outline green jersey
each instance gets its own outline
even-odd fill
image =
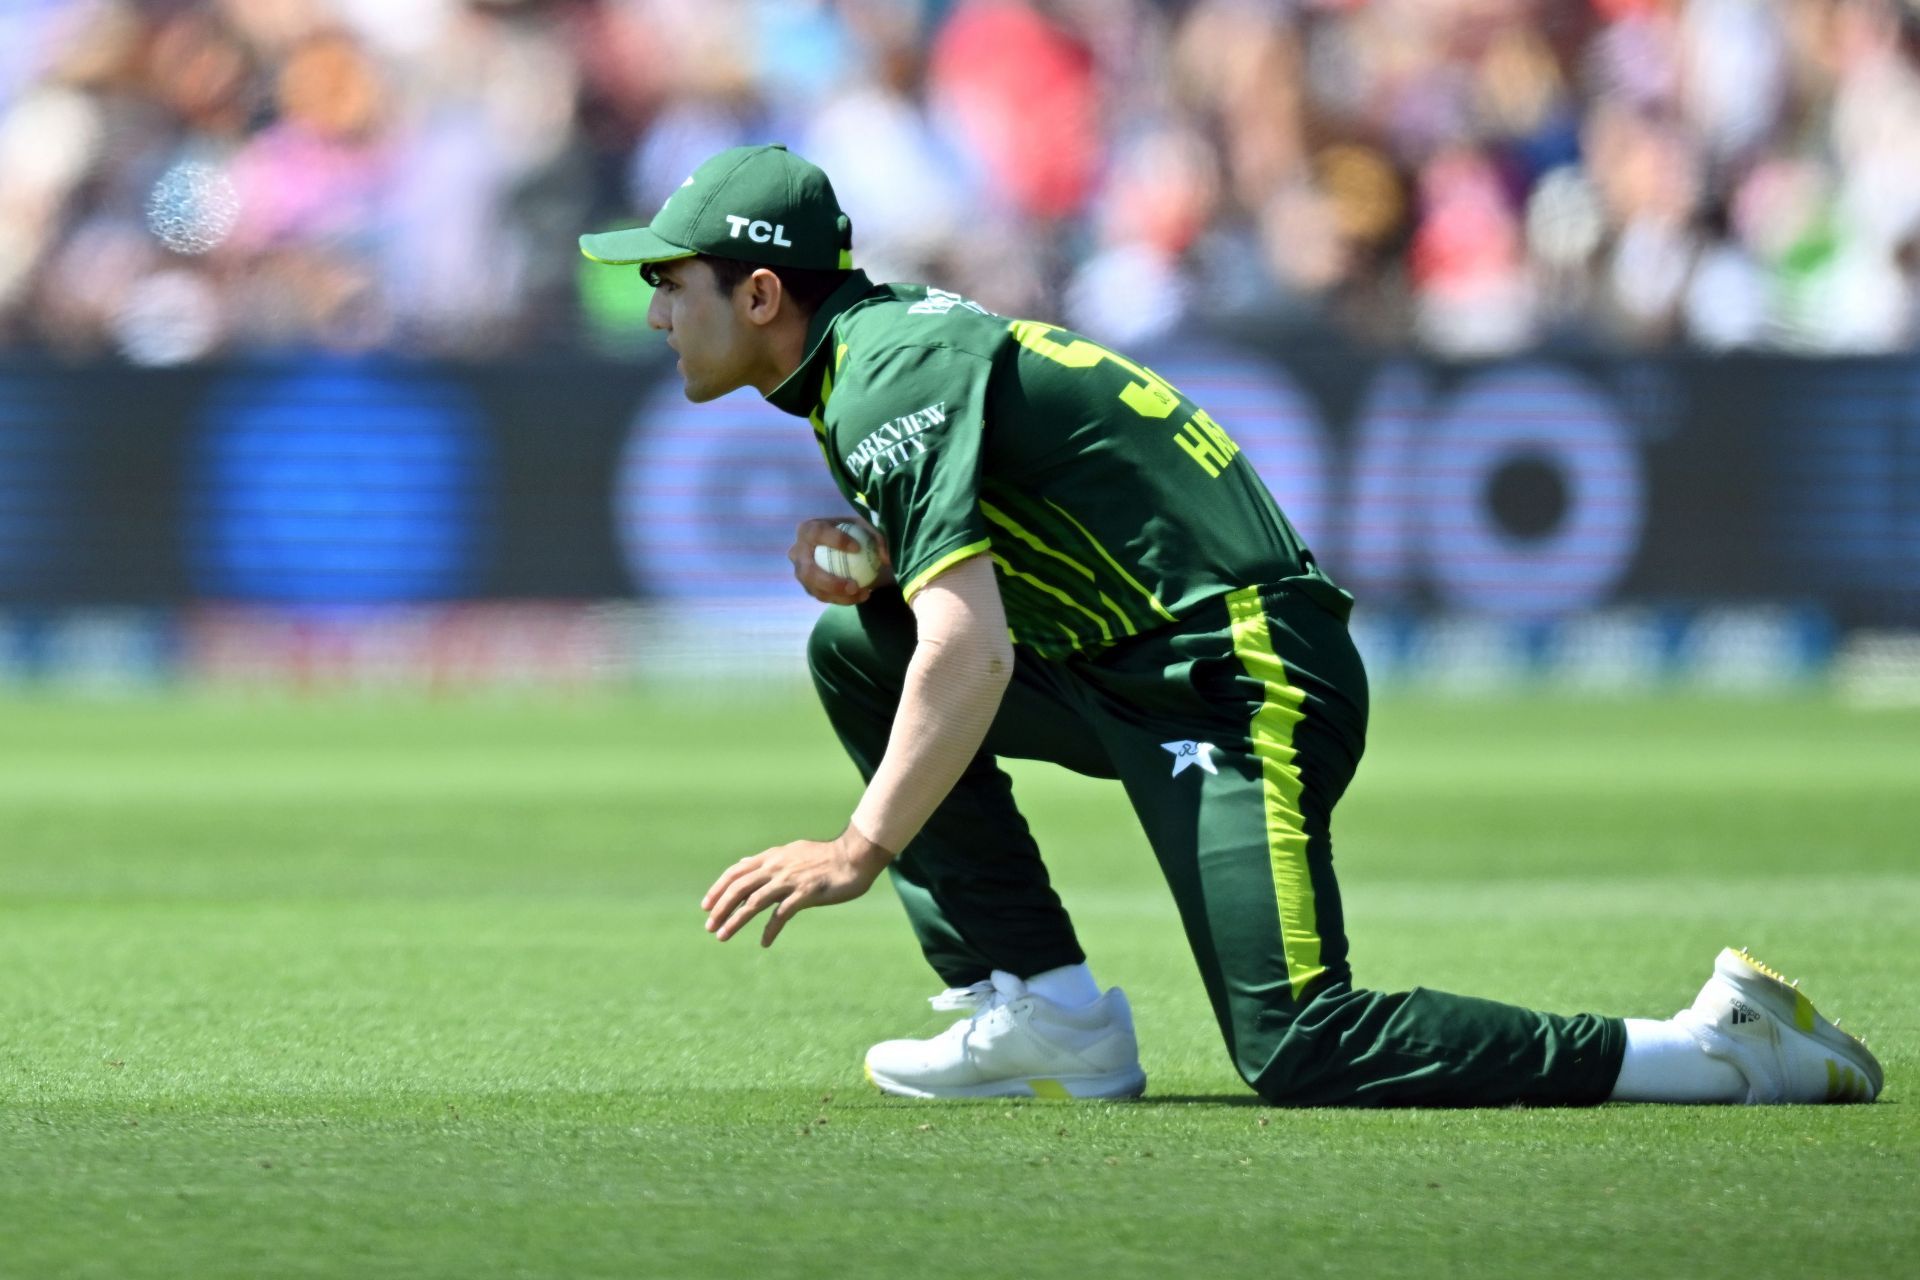
[[[1250,585],[1318,574],[1311,554],[1226,430],[1154,373],[1083,337],[1038,321],[1008,321],[952,293],[920,285],[876,285],[858,271],[813,316],[802,365],[767,397],[779,408],[809,418],[837,485],[884,533],[906,598],[951,565],[982,552],[992,556],[1014,642],[1052,659],[1093,652],[1183,619],[1204,602]]]

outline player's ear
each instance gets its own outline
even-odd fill
[[[758,268],[746,279],[742,297],[746,318],[758,326],[769,324],[781,314],[786,305],[783,283],[777,274],[765,268]]]

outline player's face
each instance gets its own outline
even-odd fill
[[[661,263],[656,269],[657,286],[648,310],[648,325],[667,334],[668,345],[680,356],[677,367],[683,377],[686,398],[695,402],[709,401],[748,384],[754,364],[758,328],[746,322],[736,296],[720,291],[708,264],[692,259]],[[744,283],[735,293],[746,292]]]

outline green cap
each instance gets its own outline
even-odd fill
[[[828,270],[852,268],[850,221],[841,210],[825,172],[778,144],[728,149],[706,160],[661,207],[649,226],[580,236],[579,244],[586,258],[612,265],[640,265],[702,254],[775,266]]]

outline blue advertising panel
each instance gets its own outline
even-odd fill
[[[239,372],[221,380],[206,401],[193,445],[183,531],[193,586],[203,597],[296,604],[372,604],[456,598],[471,594],[483,577],[482,555],[494,532],[488,445],[469,389],[429,376],[356,365]]]
[[[0,368],[0,608],[177,604],[213,600],[304,608],[524,599],[790,600],[795,591],[785,553],[798,520],[842,509],[807,425],[746,394],[693,406],[663,365],[573,361],[469,367],[326,361],[161,371],[16,365]],[[1463,366],[1329,348],[1276,354],[1243,344],[1191,342],[1141,356],[1232,432],[1322,560],[1374,617],[1481,618],[1525,626],[1607,609],[1779,603],[1844,626],[1920,626],[1920,360],[1816,362],[1766,358],[1621,360],[1578,354]]]

